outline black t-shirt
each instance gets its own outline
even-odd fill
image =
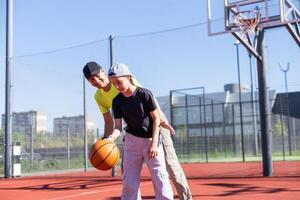
[[[152,94],[148,89],[137,87],[133,94],[129,97],[125,97],[121,92],[113,99],[112,107],[115,119],[119,118],[123,118],[128,126],[125,128],[126,132],[127,132],[138,137],[149,138],[153,137],[152,136],[153,124],[153,120],[150,114],[150,112],[155,110],[157,107]]]

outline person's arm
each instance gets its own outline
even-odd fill
[[[119,118],[114,120],[115,128],[112,132],[112,134],[106,139],[109,139],[113,141],[114,141],[121,135],[122,127],[122,120],[123,119]]]
[[[96,94],[95,94],[94,98],[99,109],[99,110],[102,114],[104,122],[104,134],[102,138],[103,139],[108,137],[112,132],[114,128],[114,122],[112,113],[110,111],[111,108],[106,105],[105,102],[102,97],[107,94],[101,93],[101,90],[97,90]],[[103,98],[106,99],[108,98]]]
[[[114,126],[114,127],[111,133],[108,137],[107,139],[110,140],[114,141],[121,135],[122,129],[122,116],[118,106],[118,102],[117,104],[115,101],[114,99],[112,105],[112,110],[114,114],[114,118],[115,117],[113,122]]]
[[[160,121],[160,126],[164,128],[169,130],[171,134],[175,134],[175,130],[173,128],[169,123],[167,119],[161,109],[156,98],[154,98],[155,103],[156,103],[159,115]]]
[[[150,112],[150,114],[153,120],[153,128],[152,139],[150,147],[148,153],[149,158],[153,158],[157,156],[158,152],[157,151],[158,144],[159,130],[160,118],[159,114],[158,109],[154,109],[156,110]]]
[[[104,125],[104,138],[110,137],[108,136],[111,135],[114,128],[114,123],[111,112],[109,111],[105,113],[103,113]]]

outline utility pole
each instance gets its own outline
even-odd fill
[[[109,45],[110,49],[109,47],[110,51],[110,68],[112,66],[114,61],[113,60],[113,42],[114,36],[110,35],[109,38]]]
[[[110,35],[109,38],[110,55],[110,67],[112,67],[114,61],[113,60],[113,42],[114,36]],[[116,166],[112,168],[112,175],[113,177],[117,176],[117,168]]]

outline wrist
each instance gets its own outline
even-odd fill
[[[153,140],[152,138],[151,144],[153,145],[157,145],[158,144],[158,140]]]
[[[116,138],[112,135],[111,135],[108,137],[106,138],[109,139],[113,141],[115,141]]]

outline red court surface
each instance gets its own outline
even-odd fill
[[[218,200],[218,199],[235,200],[240,199],[253,200],[291,200],[300,199],[300,162],[278,162],[274,163],[274,176],[266,178],[262,176],[261,163],[255,162],[249,163],[210,163],[206,164],[200,163],[182,165],[187,175],[189,184],[193,194],[193,199]],[[57,174],[38,176],[29,176],[10,179],[0,179],[0,200],[7,200],[77,200],[101,200],[99,199],[115,200],[120,199],[121,189],[121,180],[120,176],[114,177],[110,177],[110,171],[104,171],[91,170],[87,172],[70,172],[62,174]],[[141,190],[143,199],[155,199],[151,181],[149,177],[148,170],[144,167],[142,173]],[[175,191],[175,199],[178,199]]]

